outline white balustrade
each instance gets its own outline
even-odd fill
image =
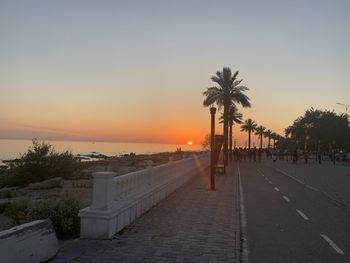
[[[209,154],[200,154],[183,160],[175,161],[169,158],[169,163],[153,167],[151,161],[147,162],[148,168],[119,176],[112,172],[100,172],[94,173],[93,200],[91,206],[81,210],[79,214],[81,218],[81,237],[99,239],[109,238],[122,229],[159,202],[203,169],[207,168],[210,163]]]

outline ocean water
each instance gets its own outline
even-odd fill
[[[51,143],[57,151],[62,152],[60,151],[70,150],[74,154],[90,154],[94,152],[106,155],[111,156],[133,153],[140,154],[148,154],[162,152],[170,152],[175,151],[178,147],[185,151],[197,151],[201,150],[201,145],[194,145],[190,146],[186,145],[164,144],[133,143],[100,142],[69,141],[45,141]],[[0,161],[17,158],[24,154],[32,144],[32,140],[10,140],[0,139]]]

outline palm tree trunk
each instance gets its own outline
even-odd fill
[[[251,147],[251,132],[249,129],[248,134],[248,149],[252,148]]]
[[[230,132],[229,143],[229,147],[230,149],[229,154],[231,162],[232,160],[232,126],[233,126],[232,122],[230,122],[230,125],[229,129],[230,127],[229,134]]]
[[[268,148],[270,148],[270,136],[268,136]]]
[[[262,140],[263,142],[262,138],[262,134],[260,134],[260,149],[262,149]]]
[[[224,147],[223,151],[224,159],[224,165],[226,166],[228,162],[228,116],[229,102],[227,103],[225,103],[224,108]]]

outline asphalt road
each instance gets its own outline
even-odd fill
[[[250,263],[279,262],[285,263],[292,262],[325,262],[329,263],[350,262],[350,217],[349,211],[338,205],[320,192],[307,187],[285,176],[269,165],[252,162],[242,162],[235,165],[240,176],[243,190],[244,207],[246,222],[247,245],[249,250],[248,257]]]

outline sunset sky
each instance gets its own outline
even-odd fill
[[[338,113],[345,112],[345,108],[335,103],[350,104],[350,1],[282,1],[86,1],[9,1],[0,2],[0,138],[34,138],[68,140],[173,143],[180,144],[192,140],[197,145],[210,130],[209,109],[202,106],[202,92],[213,84],[209,78],[224,66],[240,71],[239,78],[245,79],[242,83],[250,89],[247,93],[252,103],[252,109],[241,109],[245,119],[250,118],[282,135],[285,127],[310,107],[333,110]],[[240,134],[235,127],[237,145],[244,145],[247,134]]]

